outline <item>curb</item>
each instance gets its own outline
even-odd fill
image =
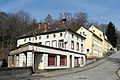
[[[117,75],[119,79],[120,77],[120,66],[117,71]]]

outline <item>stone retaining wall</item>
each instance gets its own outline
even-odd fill
[[[32,67],[11,67],[9,68],[0,68],[0,77],[11,76],[24,75],[29,75],[33,73],[33,71]]]

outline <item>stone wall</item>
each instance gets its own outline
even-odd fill
[[[12,67],[8,68],[4,67],[2,68],[0,68],[0,77],[11,76],[24,75],[29,75],[33,73],[33,71],[32,67]]]

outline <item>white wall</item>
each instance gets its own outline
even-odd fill
[[[85,53],[83,49],[83,52],[81,52],[81,45],[82,43],[85,48],[85,42],[84,44],[85,40],[81,37],[79,36],[74,33],[70,32],[66,31],[68,32],[65,31],[63,32],[53,33],[53,34],[40,35],[36,36],[37,38],[36,40],[34,36],[34,38],[32,37],[21,39],[18,39],[17,42],[17,46],[24,44],[28,42],[32,42],[37,43],[42,42],[42,45],[45,45],[46,41],[50,41],[50,45],[52,48],[52,41],[55,40],[57,41],[57,48],[59,48],[59,44],[58,46],[59,40],[62,40],[63,38],[64,42],[67,42],[66,49],[68,50],[77,52],[85,54],[83,53]],[[71,49],[71,40],[75,41],[74,42],[74,50]],[[79,43],[79,51],[76,50],[77,46],[76,48],[77,44],[76,46],[77,42]],[[62,33],[62,35],[60,38],[60,33]],[[81,39],[83,39],[83,42],[81,42]],[[54,34],[56,35],[54,38]],[[73,37],[72,39],[72,35],[73,33]],[[46,37],[49,36],[49,38]],[[65,49],[65,48],[66,47],[62,48]],[[41,37],[40,39],[38,38]],[[28,39],[31,38],[30,40]],[[78,40],[77,38],[78,36]],[[24,40],[26,39],[26,41]],[[65,47],[65,44],[64,45]]]

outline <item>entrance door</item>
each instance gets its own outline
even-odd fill
[[[34,62],[35,67],[34,65],[35,69],[39,69],[41,64],[42,64],[43,60],[42,62],[42,58],[43,54],[37,53],[35,55],[35,64]]]
[[[79,58],[75,57],[75,67],[78,67],[78,59]]]

